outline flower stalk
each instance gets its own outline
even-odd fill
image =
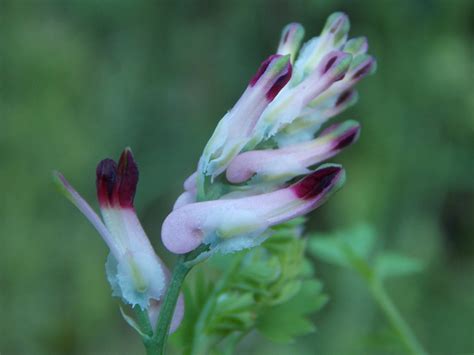
[[[427,355],[427,353],[407,323],[404,319],[379,280],[374,280],[369,283],[369,289],[372,296],[384,314],[391,326],[396,332],[401,341],[409,353],[413,355]]]

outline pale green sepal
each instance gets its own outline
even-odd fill
[[[137,322],[132,317],[125,313],[125,312],[121,306],[119,306],[120,311],[122,316],[127,323],[145,340],[150,341],[152,338],[148,335],[143,332]]]

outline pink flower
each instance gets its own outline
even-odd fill
[[[307,213],[321,205],[330,195],[341,187],[345,179],[345,171],[338,165],[327,165],[318,169],[293,185],[273,192],[253,196],[234,199],[224,199],[192,203],[176,209],[167,216],[162,227],[162,240],[167,249],[178,254],[187,253],[203,243],[218,247],[222,252],[228,252],[250,247],[259,244],[266,237],[264,233],[271,227]]]
[[[131,150],[127,148],[121,155],[118,165],[111,159],[102,160],[97,166],[96,175],[97,194],[103,221],[60,173],[55,173],[57,183],[66,196],[83,214],[91,223],[99,233],[109,248],[110,252],[106,265],[107,278],[113,290],[113,294],[132,306],[138,306],[148,311],[151,323],[155,325],[159,311],[161,298],[169,281],[170,275],[168,269],[156,254],[136,215],[133,203],[139,175]],[[171,333],[178,327],[183,317],[184,303],[182,296],[179,297],[171,328]]]

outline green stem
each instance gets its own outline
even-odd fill
[[[410,354],[417,355],[425,355],[427,354],[409,326],[403,318],[384,288],[380,281],[376,280],[370,283],[369,288],[373,297],[380,307],[388,320],[397,333]]]
[[[152,340],[153,332],[149,318],[147,312],[143,310],[139,306],[135,306],[133,309],[135,313],[137,322],[142,333],[142,340],[146,350],[147,355],[153,355],[157,354],[158,350],[156,342]]]
[[[208,353],[207,350],[209,340],[205,333],[205,325],[212,311],[218,295],[227,287],[228,282],[239,266],[242,259],[245,254],[241,253],[236,255],[233,263],[225,272],[216,284],[200,313],[194,328],[194,335],[193,337],[191,355],[203,355]]]
[[[344,252],[349,259],[353,268],[357,271],[362,278],[367,284],[371,294],[385,315],[392,327],[396,332],[409,353],[415,355],[426,355],[426,352],[407,323],[403,318],[383,286],[382,282],[367,262],[356,254],[350,247],[344,249]]]
[[[135,313],[136,317],[136,319],[140,327],[141,331],[145,334],[150,337],[153,335],[153,331],[150,322],[148,315],[146,311],[142,310],[140,306],[134,306],[133,309]]]
[[[158,320],[155,334],[152,339],[156,346],[156,352],[152,353],[155,355],[161,355],[165,354],[167,340],[171,322],[181,287],[186,276],[191,269],[185,265],[185,256],[180,256],[177,261],[173,270],[168,288],[162,303]],[[150,351],[148,354],[151,355]]]

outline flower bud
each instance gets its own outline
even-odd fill
[[[246,147],[246,150],[251,150],[262,141],[272,137],[281,130],[303,114],[305,107],[313,100],[320,95],[332,85],[343,78],[350,65],[352,58],[350,54],[338,51],[334,51],[327,54],[318,66],[303,82],[292,88],[285,89],[268,107],[263,113],[254,130],[254,136]]]
[[[208,143],[205,148],[199,164],[199,170],[202,174],[214,177],[223,172],[229,163],[242,149],[246,145],[252,134],[254,128],[264,110],[286,84],[291,77],[292,69],[289,56],[273,55],[264,61],[255,75],[251,80],[248,87],[234,107],[222,118]]]
[[[289,146],[280,149],[260,150],[245,152],[237,156],[231,163],[226,172],[226,176],[229,182],[237,184],[244,182],[252,178],[252,183],[265,182],[282,182],[287,181],[299,175],[306,174],[310,171],[309,167],[321,162],[339,153],[342,149],[356,141],[360,132],[360,125],[354,121],[347,121],[341,124],[336,124],[323,131],[317,138],[310,141]]]
[[[291,57],[291,62],[293,63],[296,55],[301,45],[304,35],[304,29],[302,25],[298,23],[291,23],[284,27],[282,32],[281,37],[277,51],[278,54],[284,55],[289,54]]]
[[[319,37],[311,38],[303,47],[298,58],[295,63],[295,72],[292,80],[289,86],[293,86],[298,84],[302,81],[318,66],[321,61],[330,51],[341,50],[346,40],[350,25],[348,17],[343,13],[337,12],[331,15],[330,15]]]
[[[305,214],[318,207],[327,200],[330,194],[339,189],[344,181],[344,171],[340,166],[328,165],[318,169],[295,184],[276,191],[259,195],[234,199],[217,200],[193,203],[172,211],[165,220],[162,227],[162,240],[167,249],[174,253],[182,254],[193,250],[202,243],[210,244],[212,248],[219,248],[223,251],[229,252],[251,247],[262,241],[261,237],[269,227],[276,225]]]
[[[362,37],[353,38],[347,41],[343,48],[343,51],[351,54],[355,56],[366,53],[368,49],[368,43],[367,38],[362,36]]]
[[[161,304],[160,300],[169,281],[169,272],[166,267],[156,254],[137,217],[134,209],[133,202],[138,181],[138,169],[130,149],[126,148],[120,158],[118,165],[111,159],[104,159],[98,165],[96,171],[96,178],[97,194],[102,215],[103,222],[90,206],[75,190],[60,173],[55,173],[55,181],[67,198],[78,208],[97,230],[111,250],[106,265],[107,278],[113,290],[113,294],[132,306],[137,306],[147,311],[151,321],[156,325],[156,318]],[[172,331],[176,329],[182,318],[184,306],[181,299],[174,313]]]
[[[357,91],[350,89],[340,94],[335,100],[332,100],[330,105],[325,107],[316,106],[315,108],[308,107],[296,120],[279,132],[274,138],[280,148],[299,143],[313,139],[315,134],[326,121],[342,112],[357,102],[358,98]]]

